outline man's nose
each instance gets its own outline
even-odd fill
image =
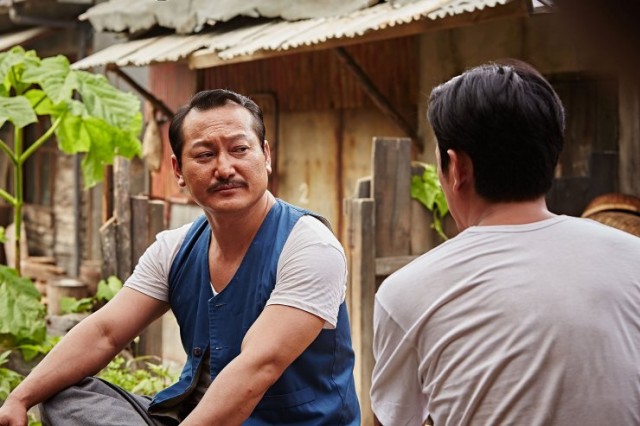
[[[215,175],[217,179],[221,180],[225,180],[233,176],[235,173],[233,158],[226,153],[220,153],[218,156],[217,163],[215,171]]]

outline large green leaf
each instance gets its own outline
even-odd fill
[[[46,94],[45,92],[39,89],[32,89],[28,91],[24,95],[29,101],[31,106],[37,115],[48,115],[56,117],[68,110],[69,106],[65,103],[61,103],[54,105],[51,100]]]
[[[2,86],[1,95],[6,96],[9,94],[11,88],[15,89],[16,93],[21,94],[32,84],[22,81],[22,75],[25,71],[38,66],[40,62],[40,60],[34,51],[25,51],[21,46],[17,46],[6,52],[0,54],[0,83]]]
[[[142,126],[142,114],[139,112],[132,116],[132,120],[130,124],[130,128],[124,131],[118,129],[114,139],[114,142],[116,150],[116,154],[124,157],[130,159],[136,156],[142,156],[142,147],[138,136],[140,133]]]
[[[29,101],[25,96],[16,96],[11,98],[4,97],[0,97],[0,127],[7,121],[12,122],[17,128],[22,128],[37,121],[37,117],[33,110]]]
[[[80,152],[88,152],[91,146],[91,140],[83,125],[83,118],[72,114],[68,114],[63,117],[61,124],[56,131],[56,135],[59,147],[62,151],[68,154],[74,154]]]
[[[120,129],[134,130],[132,127],[135,120],[134,115],[141,110],[141,105],[140,101],[137,97],[130,93],[123,92],[112,86],[104,76],[81,71],[74,71],[78,82],[78,90],[81,96],[83,102],[87,109],[88,114],[101,119],[111,125]]]
[[[45,308],[40,302],[40,294],[30,280],[19,276],[15,270],[4,265],[0,265],[0,338],[15,345],[30,343],[42,343],[45,339],[46,328],[45,319]]]
[[[114,138],[117,134],[112,127],[102,120],[94,117],[88,117],[82,121],[81,135],[85,131],[91,142],[90,148],[82,163],[83,179],[87,188],[91,187],[103,180],[104,172],[104,166],[112,164],[115,155],[114,148]]]
[[[43,59],[37,67],[31,67],[23,72],[22,79],[26,82],[39,85],[51,100],[54,105],[71,99],[73,91],[78,85],[75,73],[70,70],[69,62],[66,57],[59,55],[57,56]]]

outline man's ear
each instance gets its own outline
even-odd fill
[[[180,167],[178,163],[177,157],[175,155],[171,155],[171,162],[173,171],[177,181],[178,186],[182,187],[186,186]]]
[[[265,156],[266,167],[268,175],[271,175],[272,171],[271,156],[270,148],[269,144],[267,140],[265,140],[264,143],[263,147],[263,151]]]
[[[473,184],[473,165],[469,157],[466,153],[448,149],[447,153],[449,157],[449,169],[448,174],[450,179],[452,179],[452,190],[457,191],[464,191],[469,189]]]

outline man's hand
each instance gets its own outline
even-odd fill
[[[0,409],[0,426],[25,426],[28,424],[27,415],[27,409],[24,405],[17,401],[15,401],[10,398],[8,398]]]

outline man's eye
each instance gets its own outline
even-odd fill
[[[246,146],[242,146],[235,148],[235,152],[243,153],[247,151],[248,151],[249,148]]]
[[[205,158],[212,157],[213,155],[213,153],[209,151],[205,152],[203,152],[196,155],[196,158]]]

